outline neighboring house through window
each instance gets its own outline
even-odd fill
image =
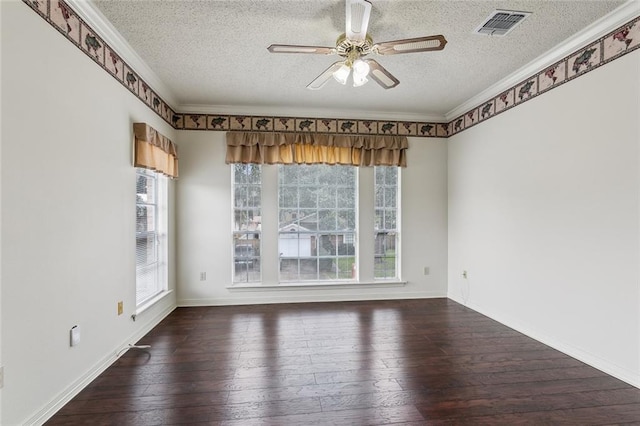
[[[278,242],[280,261],[280,281],[329,281],[354,279],[354,268],[356,263],[354,243],[356,232],[357,178],[357,168],[353,166],[325,165],[278,165],[279,187],[279,233]]]

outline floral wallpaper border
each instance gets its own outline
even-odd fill
[[[89,57],[98,65],[118,81],[167,122],[170,123],[175,111],[133,71],[131,67],[108,45],[102,39],[88,24],[81,19],[64,0],[22,0],[52,26]]]
[[[451,136],[469,128],[566,83],[639,48],[640,48],[640,16],[639,16],[597,40],[574,52],[563,59],[517,84],[495,97],[461,115],[449,123],[449,135]]]
[[[252,116],[224,115],[178,113],[173,117],[175,121],[171,124],[177,129],[198,130],[284,132],[311,133],[362,135],[400,135],[426,137],[448,137],[448,123],[436,123],[405,121],[384,121],[329,118]]]
[[[524,80],[495,97],[468,111],[448,123],[400,121],[361,120],[337,118],[287,117],[202,114],[175,111],[108,45],[100,37],[64,0],[22,0],[51,25],[175,129],[217,131],[300,132],[340,134],[404,135],[408,136],[448,138],[589,72],[624,55],[640,48],[640,15],[601,38],[576,51],[549,67]]]

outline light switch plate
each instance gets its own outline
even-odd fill
[[[70,346],[77,346],[80,342],[80,327],[76,325],[71,328],[70,333]]]

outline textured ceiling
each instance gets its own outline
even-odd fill
[[[331,79],[320,91],[306,90],[306,85],[338,58],[334,56],[268,53],[267,48],[271,43],[328,46],[332,48],[345,27],[345,5],[343,0],[295,1],[291,0],[173,1],[99,1],[92,2],[167,87],[178,111],[203,105],[219,113],[245,113],[271,111],[278,114],[295,111],[298,116],[311,112],[353,111],[354,116],[375,116],[385,113],[410,116],[442,116],[551,49],[622,4],[624,0],[552,1],[451,1],[370,0],[373,6],[368,34],[377,42],[443,33],[448,43],[443,51],[376,57],[378,61],[402,82],[395,89],[385,90],[372,81],[362,87],[341,86]],[[496,8],[534,12],[507,37],[492,37],[476,35],[471,32]]]

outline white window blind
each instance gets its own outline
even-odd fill
[[[136,175],[136,305],[140,306],[163,291],[167,290],[167,245],[166,241],[167,225],[167,179],[163,175],[147,169],[137,168]]]

